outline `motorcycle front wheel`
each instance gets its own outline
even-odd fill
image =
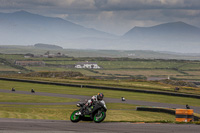
[[[81,110],[76,110],[71,114],[70,119],[72,122],[79,122],[81,118],[80,117],[82,116],[78,115],[75,115],[76,113],[80,111]]]
[[[99,113],[98,111],[96,114],[95,112],[94,118],[95,119],[93,119],[95,123],[99,123],[103,121],[104,120],[106,116],[106,112],[101,112]]]

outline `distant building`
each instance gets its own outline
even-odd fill
[[[24,66],[45,66],[45,63],[42,61],[15,61],[16,66],[17,65]]]
[[[75,67],[76,68],[82,68],[95,69],[99,69],[102,67],[98,66],[98,64],[97,63],[89,62],[80,62],[76,64]]]

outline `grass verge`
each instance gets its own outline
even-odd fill
[[[4,93],[0,92],[0,102],[7,102],[22,103],[52,103],[67,102],[75,102],[80,100],[77,99],[68,98],[56,97],[46,96],[30,95],[22,94],[8,93]]]
[[[77,110],[76,105],[0,105],[1,110],[0,111],[0,118],[10,118],[31,119],[44,119],[63,120],[69,120],[71,114],[76,108]],[[163,113],[149,112],[139,112],[135,110],[136,105],[111,103],[108,103],[107,106],[108,107],[107,116],[104,122],[152,122],[173,121],[175,120],[175,116]]]

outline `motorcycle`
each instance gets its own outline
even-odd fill
[[[80,107],[80,109],[73,111],[73,112],[70,117],[70,120],[75,123],[75,122],[79,122],[80,120],[87,121],[94,121],[95,123],[99,123],[103,121],[105,119],[106,115],[107,108],[105,103],[102,99],[101,101],[94,102],[91,106],[85,106],[85,103],[79,103],[78,102],[77,107]],[[81,112],[84,112],[80,114],[81,110],[84,110]]]

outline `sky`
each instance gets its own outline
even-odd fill
[[[145,27],[153,26],[158,24],[170,22],[182,21],[195,26],[200,27],[200,0],[0,0],[0,12],[4,12],[9,13],[21,10],[24,10],[33,13],[51,17],[57,17],[62,18],[89,28],[93,28],[102,31],[117,35],[122,35],[131,29],[136,26]]]

